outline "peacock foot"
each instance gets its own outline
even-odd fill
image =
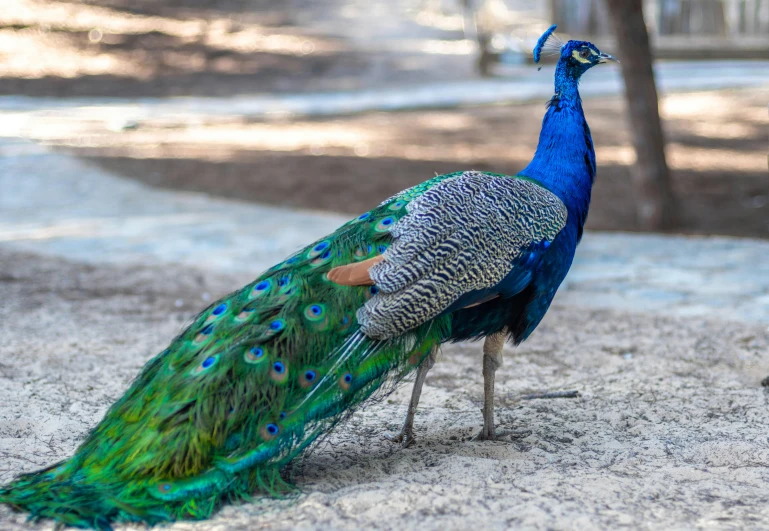
[[[397,434],[385,434],[384,437],[387,440],[395,444],[400,444],[402,448],[407,448],[413,444],[416,440],[412,430],[403,429]]]

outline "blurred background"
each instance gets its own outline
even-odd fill
[[[535,40],[552,23],[559,23],[559,37],[590,40],[624,64],[593,69],[582,81],[584,107],[593,134],[599,165],[588,229],[769,237],[769,129],[769,0],[621,0],[608,5],[602,0],[86,0],[5,0],[0,18],[0,136],[28,139],[76,156],[90,166],[155,187],[196,192],[276,206],[355,214],[368,209],[391,194],[440,173],[472,168],[515,175],[533,155],[546,102],[552,94],[552,64],[532,65],[531,52]],[[656,80],[643,68],[649,57],[655,57]],[[653,121],[658,93],[661,128]],[[642,9],[645,29],[633,24]],[[623,76],[636,90],[623,91]]]

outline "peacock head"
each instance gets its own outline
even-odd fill
[[[612,61],[619,62],[613,56],[600,52],[596,46],[590,42],[571,40],[564,43],[553,34],[557,26],[553,25],[540,37],[534,49],[534,62],[539,62],[543,52],[560,56],[557,68],[557,73],[571,79],[576,80],[589,69],[596,65]]]

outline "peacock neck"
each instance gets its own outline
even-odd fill
[[[573,68],[569,68],[568,64],[562,60],[557,63],[554,79],[555,91],[555,95],[561,99],[571,101],[577,101],[581,108],[581,99],[578,91],[579,77],[581,73]]]
[[[544,118],[538,144],[534,158],[520,174],[537,181],[554,193],[563,201],[569,213],[569,223],[577,223],[580,236],[587,216],[593,182],[596,170],[594,148],[589,128],[585,119],[578,90],[578,80],[570,77],[562,71],[560,76],[557,68],[556,75],[555,94],[548,104],[548,108]]]

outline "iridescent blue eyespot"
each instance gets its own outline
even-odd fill
[[[268,359],[267,350],[260,346],[254,346],[248,349],[244,355],[244,359],[246,363],[251,364],[255,364],[260,363]]]
[[[171,485],[166,483],[162,485],[162,490],[167,491],[169,491],[171,489]]]
[[[286,260],[285,264],[292,264],[299,260],[299,258],[298,256],[294,256]]]
[[[542,245],[544,249],[548,249],[550,247],[551,243],[550,241],[546,240],[542,242]]]
[[[282,330],[285,326],[285,322],[281,319],[277,319],[273,321],[272,321],[269,326],[270,330],[274,331],[278,331]]]
[[[266,426],[266,430],[269,434],[273,436],[278,434],[279,430],[278,426],[273,423],[271,423]]]
[[[329,243],[324,241],[325,242],[321,242],[315,246],[313,250],[316,252],[320,252],[328,248],[329,247]]]
[[[310,308],[311,313],[315,315],[319,315],[321,314],[323,310],[322,309],[319,305],[312,305]]]
[[[342,324],[348,324],[349,322],[349,318],[346,314],[342,319]]]
[[[211,367],[216,363],[219,356],[210,356],[205,359],[192,370],[191,373],[193,375],[198,375],[204,372]]]
[[[226,303],[222,303],[215,308],[212,313],[214,315],[219,315],[223,313],[227,308],[227,304]]]
[[[290,279],[286,276],[279,278],[278,285],[281,287],[287,285]]]
[[[274,371],[279,374],[283,374],[285,371],[285,366],[282,362],[278,361],[274,363],[273,368]]]
[[[353,378],[351,373],[345,373],[339,380],[339,384],[340,388],[344,391],[348,391]]]
[[[387,249],[387,246],[383,245],[379,245],[377,249],[380,254],[384,253]]]
[[[214,325],[213,324],[209,324],[200,331],[199,333],[203,335],[210,335],[214,329]]]
[[[254,288],[255,291],[262,291],[267,289],[270,285],[269,281],[260,281]]]
[[[284,418],[285,420],[286,414],[285,412],[281,412],[279,415],[279,419],[283,420]]]
[[[315,380],[317,375],[316,376],[316,372],[312,370],[309,370],[304,373],[304,378],[309,382],[311,382]]]
[[[360,221],[367,219],[369,216],[370,218],[370,212],[366,212],[366,213],[360,215],[357,219],[358,220],[362,220]]]
[[[375,295],[378,293],[379,289],[375,286],[370,286],[369,291],[371,295]]]
[[[323,254],[320,255],[320,258],[323,259],[327,259],[330,255],[330,250],[326,250]]]

